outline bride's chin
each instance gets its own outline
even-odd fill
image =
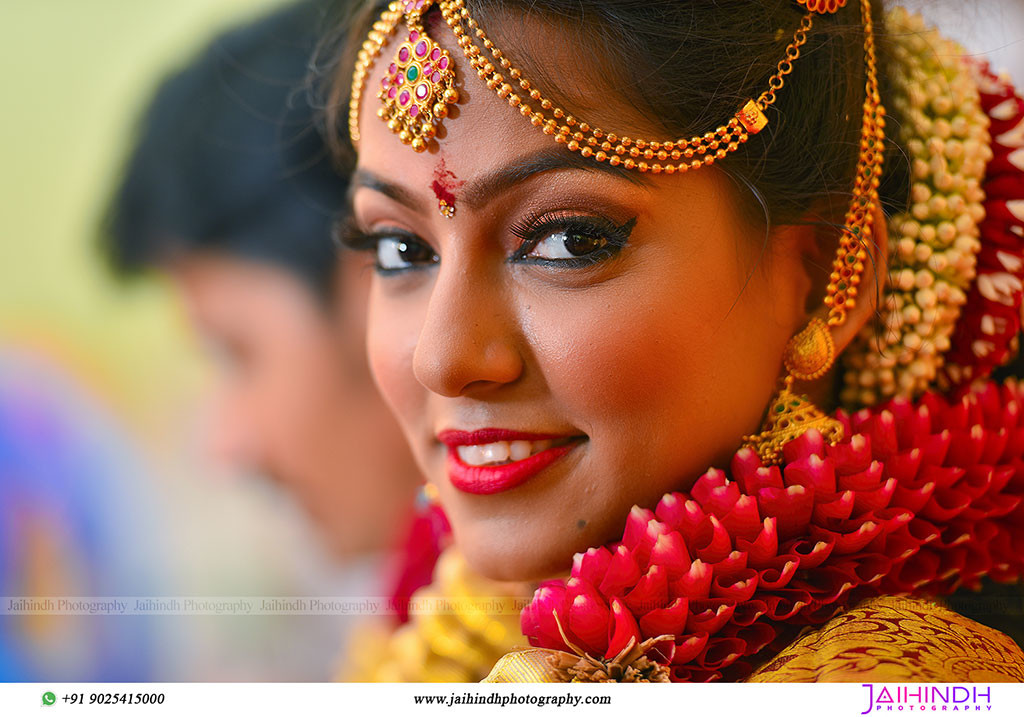
[[[572,567],[573,555],[590,547],[590,543],[573,544],[567,540],[551,539],[540,536],[527,525],[521,523],[516,529],[504,530],[493,528],[478,531],[476,526],[463,531],[455,530],[456,546],[468,565],[475,573],[491,580],[503,582],[539,582],[544,580],[568,576]]]
[[[467,563],[472,570],[483,577],[496,582],[513,583],[538,583],[545,580],[561,577],[567,577],[571,568],[571,555],[567,560],[557,561],[526,561],[518,560],[514,562],[495,558],[490,554],[477,556],[476,551],[469,551],[470,554],[464,554]]]

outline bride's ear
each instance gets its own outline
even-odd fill
[[[831,328],[836,354],[840,354],[853,340],[863,327],[875,314],[883,297],[887,279],[889,250],[887,220],[881,208],[875,207],[872,226],[873,240],[865,247],[868,254],[854,300],[853,308],[848,310],[846,320],[842,325]],[[810,294],[812,305],[808,306],[808,318],[819,318],[827,322],[829,308],[821,301],[825,295],[835,251],[837,244],[814,259],[816,266],[807,268],[816,278],[814,288]]]

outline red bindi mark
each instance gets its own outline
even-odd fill
[[[438,201],[438,207],[441,214],[447,218],[453,218],[456,208],[456,201],[455,192],[465,183],[455,176],[451,171],[446,168],[443,156],[434,171],[434,177],[431,187]]]

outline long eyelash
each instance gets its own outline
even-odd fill
[[[360,229],[353,217],[350,215],[334,222],[332,229],[332,239],[339,248],[355,251],[370,251],[375,249],[377,244],[377,237]]]
[[[617,225],[602,216],[563,214],[530,215],[510,227],[509,232],[522,239],[523,243],[509,260],[513,261],[522,260],[541,240],[555,231],[576,231],[587,234],[600,236],[608,240],[608,246],[584,256],[573,259],[545,260],[537,259],[537,263],[544,263],[573,268],[597,263],[611,257],[625,246],[637,221],[636,216],[621,225]]]
[[[380,241],[384,238],[403,237],[412,242],[422,243],[422,240],[406,231],[398,229],[384,230],[369,232],[362,230],[350,216],[347,220],[338,220],[332,228],[333,239],[337,245],[346,250],[361,252],[377,253]],[[422,266],[413,265],[399,268],[386,268],[380,265],[379,260],[375,262],[374,271],[383,276],[391,276],[419,270]]]

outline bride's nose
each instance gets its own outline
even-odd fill
[[[473,274],[467,267],[441,263],[414,354],[413,367],[416,378],[423,386],[440,395],[454,397],[471,393],[491,391],[520,379],[524,367],[521,351],[522,338],[509,304],[508,289],[491,277]]]

